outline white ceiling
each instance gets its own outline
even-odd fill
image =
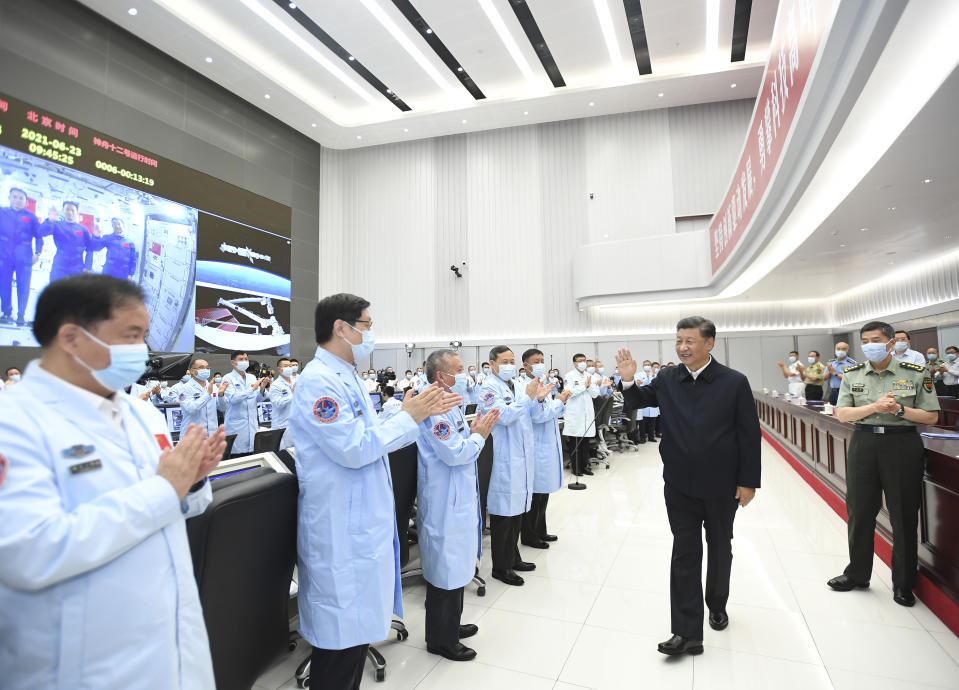
[[[769,300],[828,297],[884,276],[893,281],[911,266],[959,249],[959,138],[956,134],[956,124],[959,120],[959,70],[955,70],[855,189],[811,236],[797,248],[789,258],[743,295],[744,299]]]
[[[308,136],[331,148],[347,148],[549,121],[747,97],[758,92],[778,5],[777,0],[753,0],[745,62],[729,62],[735,0],[719,0],[718,48],[711,56],[706,54],[706,0],[644,0],[642,7],[653,74],[638,75],[622,0],[528,0],[528,4],[568,86],[554,89],[507,0],[411,0],[414,6],[487,97],[476,102],[390,0],[300,0],[296,5],[413,109],[404,114],[270,0],[81,0],[85,5]],[[528,69],[520,68],[482,6],[494,7]],[[615,46],[607,47],[596,7],[605,2],[612,19]],[[404,44],[419,54],[414,58]]]

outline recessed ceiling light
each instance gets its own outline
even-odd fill
[[[839,246],[842,248],[845,248],[849,245],[845,244],[840,244]]]
[[[932,179],[930,178],[926,178],[922,180],[923,184],[930,184],[932,181]]]
[[[523,111],[525,112],[522,114],[527,115],[529,114],[529,111]]]
[[[834,231],[831,232],[832,237],[833,236],[838,236],[839,232],[834,230]]]
[[[387,89],[386,92],[387,94],[391,94],[393,93],[391,89]]]
[[[289,6],[290,9],[294,9],[294,11],[297,7],[296,3],[294,2],[290,2],[288,6]]]
[[[592,107],[596,104],[592,101],[587,104],[591,107]]]
[[[731,83],[730,88],[736,88],[737,86],[737,84],[735,83]]]
[[[603,235],[604,240],[605,239],[609,237],[608,233],[607,233]]]
[[[897,207],[895,206],[891,206],[887,208],[889,209],[887,210],[892,211],[896,211],[897,209]]]
[[[409,129],[408,128],[404,128],[403,131],[408,133],[409,131]]]
[[[870,229],[869,228],[863,227],[864,228],[860,228],[860,232],[866,232]]]
[[[317,128],[317,124],[315,123],[311,123],[311,127],[315,128],[316,126]]]
[[[944,239],[950,239],[953,237],[950,235],[946,235],[945,234]]]
[[[664,97],[664,93],[659,91],[658,96],[660,98]]]
[[[211,57],[206,57],[205,60],[207,63],[211,63],[213,62],[213,58]]]
[[[266,93],[268,94],[264,94],[265,99],[269,99],[271,98],[270,94]]]
[[[433,34],[433,32],[431,28],[427,28],[425,32],[425,33],[429,34]]]
[[[462,67],[461,66],[457,68],[458,73],[459,72],[463,72],[464,71]]]
[[[894,261],[891,260],[887,263],[890,265],[894,265]]]
[[[128,9],[128,14],[131,16],[135,16],[139,13],[138,12],[137,8],[133,7],[132,7]]]
[[[348,57],[348,61],[355,61],[355,57],[351,55],[349,56]]]
[[[462,124],[467,124],[467,120],[465,119],[461,120]]]

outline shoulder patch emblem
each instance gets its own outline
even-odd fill
[[[179,395],[179,399],[181,402],[186,400],[186,394],[184,393],[180,393]]]
[[[923,387],[927,393],[932,393],[934,386],[932,377],[924,377],[923,382]]]
[[[314,403],[313,410],[314,416],[322,423],[330,423],[338,419],[339,411],[338,403],[330,397],[324,397],[319,399]]]
[[[434,425],[432,430],[433,436],[440,440],[444,441],[450,438],[452,430],[449,424],[442,420]]]
[[[861,363],[848,367],[844,368],[844,373],[855,371],[864,367],[866,363]]]
[[[8,462],[4,456],[0,453],[0,488],[3,484],[7,473],[8,466]]]
[[[925,367],[909,362],[900,362],[900,367],[908,369],[914,371],[918,371],[920,372],[925,370]]]
[[[495,400],[495,394],[491,391],[484,394],[483,399],[483,403],[486,405],[492,405]]]

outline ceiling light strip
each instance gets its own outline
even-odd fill
[[[531,82],[536,82],[537,78],[532,69],[506,25],[502,17],[491,0],[477,0],[486,15],[517,67],[527,80]]]
[[[409,0],[392,0],[393,3],[417,32],[430,46],[436,54],[469,93],[477,100],[486,99],[485,95],[475,83],[468,73],[422,16],[415,8]]]
[[[720,0],[705,0],[706,22],[705,45],[705,56],[706,60],[711,62],[715,60],[718,51],[719,35]]]
[[[525,0],[509,0],[509,4],[538,57],[554,87],[565,87],[566,83],[538,26],[532,13]]]
[[[394,91],[381,81],[358,60],[318,25],[297,5],[286,0],[272,0],[275,4],[361,77],[378,92],[400,110],[406,112],[412,108],[396,95]],[[307,46],[312,57],[318,61],[323,60],[332,65],[326,68],[355,92],[362,92],[366,100],[373,102],[369,95],[342,71],[282,23],[271,13],[261,9],[264,13],[286,30],[285,36],[291,35]],[[254,0],[240,0],[267,21],[269,20],[252,7],[259,4]]]
[[[438,86],[446,92],[453,93],[457,91],[453,85],[446,80],[425,55],[409,38],[375,0],[360,0],[361,3],[390,34]]]
[[[640,75],[647,75],[652,74],[651,62],[642,9],[640,0],[623,0],[624,7],[629,28],[636,63]]]
[[[739,62],[745,60],[752,4],[752,0],[736,0],[731,49],[731,62]]]
[[[622,72],[624,68],[622,57],[612,17],[607,0],[593,0],[594,7],[598,18],[601,30],[613,69],[618,72]]]

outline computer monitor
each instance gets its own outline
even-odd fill
[[[182,410],[177,406],[171,406],[164,409],[164,411],[169,431],[172,436],[178,435],[181,431],[182,415]]]
[[[370,394],[370,399],[376,411],[379,411],[381,407],[381,396],[378,394]]]
[[[268,402],[262,402],[257,404],[257,410],[258,422],[261,424],[270,424],[272,421],[272,403]]]

